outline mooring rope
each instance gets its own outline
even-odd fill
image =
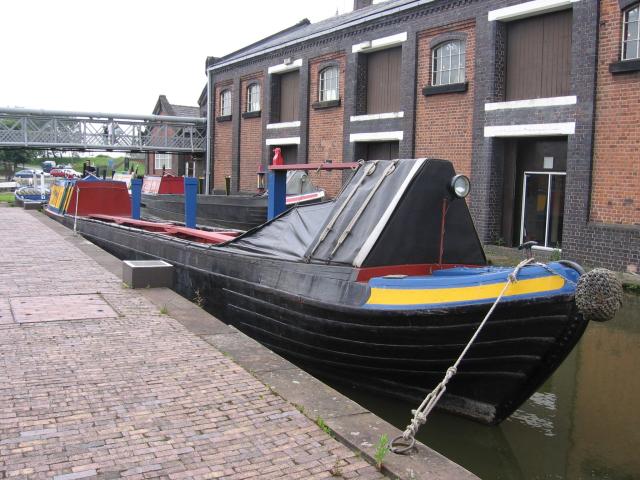
[[[467,344],[453,365],[448,368],[443,379],[425,398],[421,404],[416,410],[412,410],[413,418],[402,434],[392,439],[389,445],[390,450],[397,454],[403,454],[412,449],[415,444],[415,437],[421,425],[425,424],[429,415],[439,400],[445,392],[447,384],[457,372],[457,368],[501,300],[511,284],[517,282],[517,277],[521,269],[530,263],[534,262],[534,258],[528,258],[519,263],[509,275],[505,284],[502,290]]]

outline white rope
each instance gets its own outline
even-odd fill
[[[489,319],[511,284],[517,282],[517,276],[522,268],[528,264],[534,262],[534,258],[528,258],[519,263],[509,275],[505,284],[502,290],[467,344],[453,365],[448,368],[443,379],[425,398],[421,404],[416,410],[412,410],[413,418],[410,423],[406,428],[402,435],[394,438],[390,443],[390,450],[397,454],[402,454],[407,452],[415,445],[415,437],[421,425],[425,424],[429,415],[436,405],[439,400],[446,391],[446,387],[451,378],[457,373],[457,368]]]

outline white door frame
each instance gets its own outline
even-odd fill
[[[556,249],[552,247],[548,247],[547,242],[549,230],[549,216],[551,196],[551,182],[553,176],[566,176],[566,172],[546,171],[524,171],[523,180],[521,204],[520,240],[520,244],[523,244],[524,234],[524,226],[525,204],[527,180],[527,175],[548,175],[548,186],[546,208],[545,230],[544,245],[538,245],[532,248],[543,250],[547,250],[551,251]]]

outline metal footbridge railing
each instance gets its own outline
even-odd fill
[[[0,148],[22,148],[72,150],[91,150],[135,152],[149,151],[173,153],[200,153],[206,151],[206,119],[198,117],[183,117],[152,115],[140,115],[88,112],[57,111],[14,108],[0,108]]]

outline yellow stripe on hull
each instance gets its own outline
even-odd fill
[[[448,303],[471,302],[497,298],[504,287],[504,282],[486,285],[452,288],[430,289],[408,289],[372,288],[370,296],[366,304],[371,305],[424,305]],[[522,280],[510,285],[506,292],[505,297],[555,291],[560,289],[565,285],[565,280],[557,275],[538,278]]]

